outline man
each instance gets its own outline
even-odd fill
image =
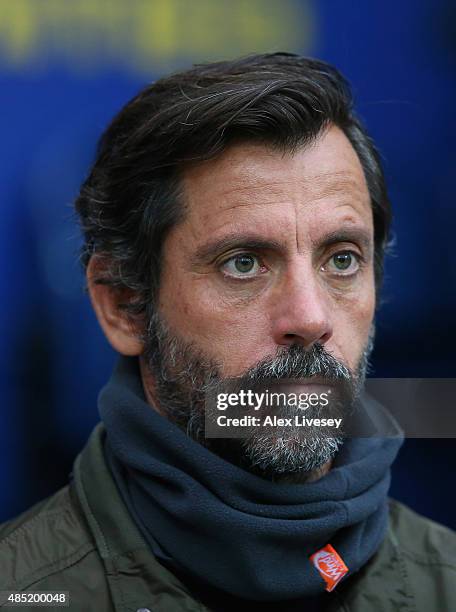
[[[85,238],[83,257],[91,301],[105,336],[121,357],[98,402],[102,421],[75,463],[70,485],[0,529],[0,591],[68,591],[71,609],[78,610],[309,610],[456,610],[455,534],[387,498],[391,467],[403,437],[391,419],[392,435],[367,437],[322,435],[314,425],[309,434],[254,430],[246,439],[206,436],[204,416],[210,390],[233,379],[265,385],[295,380],[307,390],[326,384],[345,389],[344,409],[348,412],[360,399],[373,341],[375,312],[390,221],[390,209],[378,154],[352,109],[349,88],[339,73],[326,63],[279,52],[201,66],[164,78],[143,90],[116,117],[100,141],[98,156],[76,202]]]

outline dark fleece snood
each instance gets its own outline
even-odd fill
[[[160,415],[145,401],[137,359],[121,357],[109,382],[99,394],[99,411],[107,431],[105,451],[116,481],[126,504],[157,558],[175,570],[231,595],[251,600],[268,602],[309,597],[323,593],[327,584],[308,557],[329,543],[336,550],[348,568],[344,580],[359,570],[377,550],[385,535],[388,517],[387,494],[390,482],[390,468],[403,441],[400,429],[394,437],[351,438],[346,440],[337,454],[331,470],[318,481],[302,484],[273,483],[250,473],[226,461],[191,439],[179,428]]]

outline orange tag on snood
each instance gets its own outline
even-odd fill
[[[310,560],[318,571],[326,583],[326,589],[328,592],[332,591],[349,570],[336,550],[329,544],[310,556]]]

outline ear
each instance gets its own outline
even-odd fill
[[[97,283],[96,279],[101,277],[106,269],[106,261],[94,254],[90,259],[87,269],[87,282],[90,299],[100,325],[108,341],[116,351],[125,356],[137,356],[142,353],[143,345],[138,336],[138,331],[125,311],[118,307],[130,299],[133,294],[131,290],[116,288],[106,284]]]

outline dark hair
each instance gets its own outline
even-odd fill
[[[186,163],[214,157],[235,141],[253,141],[292,151],[316,138],[331,124],[337,125],[349,139],[361,162],[370,194],[374,225],[376,287],[380,287],[391,216],[384,177],[377,151],[353,110],[352,96],[347,82],[335,68],[324,62],[287,53],[251,55],[241,59],[200,65],[161,79],[145,88],[122,109],[101,137],[96,160],[75,202],[85,239],[81,260],[85,266],[94,253],[101,255],[107,264],[97,282],[130,289],[135,297],[122,306],[132,315],[152,315],[159,285],[161,249],[167,231],[183,217],[184,211],[179,174]]]

